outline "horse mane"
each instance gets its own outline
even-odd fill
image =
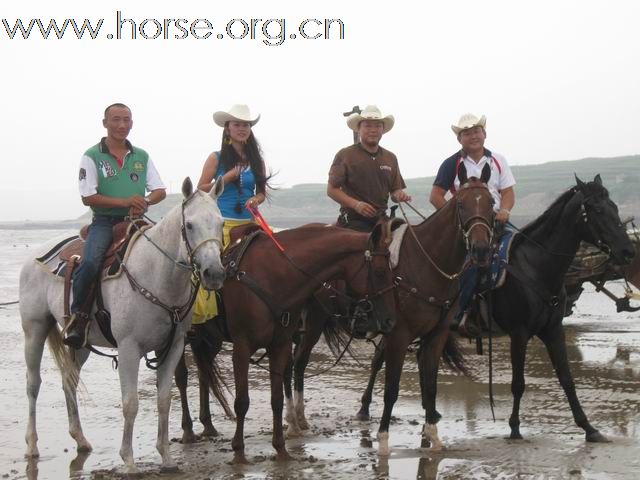
[[[545,238],[552,235],[557,226],[557,224],[561,217],[565,206],[569,200],[575,193],[575,189],[573,187],[562,194],[538,217],[534,220],[530,222],[523,228],[521,230],[524,235],[532,237],[535,235],[541,238]]]

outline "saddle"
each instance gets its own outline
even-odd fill
[[[114,275],[120,270],[121,261],[124,257],[132,239],[139,229],[148,226],[148,222],[142,219],[131,221],[123,221],[113,226],[113,238],[111,244],[106,253],[102,268],[103,276]],[[89,226],[85,225],[81,228],[79,237],[72,240],[59,251],[59,260],[65,264],[64,273],[64,316],[67,321],[70,317],[70,295],[73,272],[82,259],[82,253],[87,236]],[[115,341],[111,333],[109,312],[105,310],[102,299],[100,275],[91,290],[87,303],[82,309],[89,313],[94,302],[94,297],[97,297],[98,307],[96,314],[100,328],[105,338],[115,345]]]

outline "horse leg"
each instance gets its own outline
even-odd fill
[[[609,442],[609,440],[590,424],[587,417],[582,408],[578,399],[573,378],[571,373],[567,355],[565,335],[563,327],[559,324],[549,332],[540,333],[539,337],[544,343],[561,385],[569,402],[575,423],[585,431],[587,442]]]
[[[181,358],[183,358],[184,346],[184,334],[180,333],[176,333],[174,341],[170,351],[157,370],[157,394],[158,426],[156,448],[162,459],[162,470],[166,472],[174,472],[178,470],[176,465],[172,459],[169,448],[169,431],[168,427],[171,398],[172,374],[176,371],[176,367]],[[160,352],[156,352],[156,357],[159,353]]]
[[[81,349],[74,352],[75,358],[75,366],[76,372],[72,373],[67,371],[63,372],[63,387],[69,422],[69,432],[71,436],[76,441],[78,453],[84,453],[92,451],[92,446],[85,437],[83,433],[78,410],[77,393],[77,389],[79,381],[79,375],[82,367],[88,358],[90,353],[87,349]]]
[[[355,416],[356,420],[365,421],[370,420],[370,413],[369,408],[372,400],[372,396],[376,378],[384,363],[384,358],[385,340],[383,338],[374,353],[371,363],[369,380],[366,388],[361,398],[361,408]]]
[[[512,413],[509,419],[509,424],[511,431],[509,439],[521,439],[523,438],[520,432],[520,423],[519,414],[520,402],[525,390],[525,383],[524,372],[527,344],[528,343],[527,336],[523,333],[515,333],[511,335],[511,342],[510,349],[512,369],[512,377],[511,388],[513,399]]]
[[[182,414],[182,420],[181,424],[183,432],[182,439],[182,444],[187,444],[194,443],[196,439],[193,429],[193,423],[191,417],[188,401],[187,392],[188,376],[188,372],[185,359],[184,352],[179,361],[174,374],[176,385],[178,388],[180,395]]]
[[[201,336],[201,341],[197,350],[203,358],[204,364],[213,369],[214,359],[221,349],[223,340],[221,336],[214,326],[214,322],[208,322],[195,328],[197,335]],[[209,394],[210,384],[208,375],[198,368],[199,391],[199,420],[203,426],[202,436],[207,437],[218,437],[218,432],[212,424],[212,417],[210,409],[210,398]]]
[[[37,322],[34,320],[27,322],[23,314],[23,327],[25,338],[24,351],[25,361],[27,369],[26,375],[27,385],[26,391],[29,405],[29,413],[28,422],[25,439],[27,446],[24,457],[31,458],[39,457],[39,451],[37,445],[38,438],[36,428],[36,405],[41,383],[40,369],[43,351],[48,332],[52,328],[56,326],[48,320],[44,322]]]
[[[311,353],[314,347],[318,342],[322,334],[323,327],[326,320],[326,313],[314,311],[310,306],[306,318],[306,330],[302,340],[296,350],[294,357],[294,402],[297,419],[298,424],[302,430],[309,430],[309,425],[305,414],[304,393],[304,375],[309,362]]]
[[[119,374],[122,398],[122,405],[124,420],[124,424],[121,447],[119,453],[125,464],[127,473],[137,473],[137,468],[134,462],[132,443],[133,429],[138,410],[138,381],[139,365],[142,354],[138,346],[120,342],[119,350]]]
[[[273,429],[272,444],[276,451],[276,461],[286,461],[292,459],[286,449],[283,431],[283,420],[282,416],[284,395],[283,394],[283,373],[291,354],[291,340],[280,344],[269,350],[269,361],[271,392],[271,404],[273,415]]]
[[[284,377],[283,381],[286,410],[285,419],[288,425],[287,436],[290,438],[299,437],[303,435],[298,423],[297,417],[292,395],[292,384],[293,362],[293,358],[291,354],[288,357],[286,366],[284,372]],[[293,354],[294,356],[297,349],[297,344]]]
[[[389,428],[393,407],[397,399],[399,391],[399,385],[405,356],[410,341],[401,337],[397,331],[394,337],[388,337],[384,355],[386,364],[384,400],[384,407],[378,432],[377,437],[379,443],[378,450],[378,455],[382,456],[386,456],[390,455],[389,442]]]
[[[436,410],[437,384],[438,372],[440,361],[449,333],[449,325],[445,322],[441,322],[438,327],[421,340],[421,344],[418,356],[418,360],[422,400],[422,405],[425,411],[425,423],[422,433],[422,447],[430,446],[432,451],[441,451],[443,446],[438,436],[437,424],[441,418],[441,414]]]
[[[236,416],[236,430],[232,442],[232,446],[234,453],[233,464],[248,464],[245,454],[244,441],[244,423],[246,414],[248,410],[250,401],[248,391],[248,375],[250,352],[248,345],[244,342],[234,341],[232,357],[235,383],[236,397],[234,403],[234,409]]]

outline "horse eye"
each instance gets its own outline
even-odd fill
[[[192,230],[193,228],[193,226],[191,222],[187,222],[186,224],[186,228],[189,230]]]

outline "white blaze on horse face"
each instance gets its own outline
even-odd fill
[[[480,205],[480,201],[482,197],[482,195],[478,194],[475,198],[478,208]]]

